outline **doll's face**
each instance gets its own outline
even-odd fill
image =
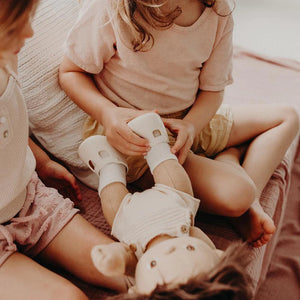
[[[137,264],[135,277],[136,281],[136,292],[140,294],[149,294],[154,290],[157,285],[166,285],[171,288],[178,286],[178,284],[184,284],[190,279],[200,274],[204,274],[210,271],[220,260],[220,255],[217,249],[211,247],[207,243],[200,239],[192,237],[182,237],[169,239],[158,244],[146,251]]]

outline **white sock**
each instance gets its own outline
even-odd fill
[[[173,154],[171,153],[169,144],[165,143],[160,143],[155,145],[150,149],[145,157],[146,160],[152,174],[153,174],[154,169],[161,163],[165,161],[170,159],[174,159],[177,160],[177,157]]]
[[[99,183],[98,192],[100,196],[100,194],[103,188],[112,183],[116,182],[120,182],[124,184],[126,187],[126,167],[122,164],[114,163],[110,163],[101,168],[99,176]]]

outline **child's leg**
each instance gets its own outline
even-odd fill
[[[262,209],[256,212],[256,218],[247,218],[244,216],[248,215],[249,209],[254,202],[256,189],[253,182],[246,172],[240,165],[239,160],[241,155],[238,148],[229,148],[218,155],[215,160],[211,160],[191,154],[184,164],[192,180],[195,193],[202,200],[200,204],[200,209],[207,212],[217,214],[233,217],[234,223],[237,227],[243,238],[251,242],[259,240],[265,243],[270,239],[275,227],[272,220]],[[200,167],[203,172],[198,172]],[[238,228],[243,228],[243,232]]]
[[[113,246],[107,249],[115,249],[116,256],[111,257],[120,257],[121,266],[117,266],[117,261],[114,261],[112,266],[120,268],[125,266],[128,260],[133,260],[136,264],[136,259],[133,253],[126,252],[127,248],[115,247],[112,245],[123,245],[125,244],[115,242],[89,223],[81,215],[76,215],[62,230],[39,256],[44,261],[51,264],[53,262],[55,266],[60,266],[84,281],[96,285],[119,291],[125,292],[128,288],[126,278],[125,276],[112,276],[106,276],[101,272],[102,262],[104,269],[111,266],[112,259],[106,258],[97,262],[101,265],[96,265],[91,256],[91,253],[95,247],[99,248],[100,246],[107,247]],[[111,253],[110,250],[104,253]]]
[[[148,139],[151,148],[145,157],[153,175],[155,183],[165,184],[176,189],[193,195],[190,179],[182,166],[179,164],[175,155],[171,153],[169,144],[168,143],[168,136],[164,125],[159,115],[152,113],[147,113],[136,118],[127,124],[134,132],[147,139]]]
[[[86,300],[88,299],[80,289],[64,278],[56,274],[45,268],[26,256],[16,252],[10,256],[0,268],[0,281],[1,299],[41,299],[50,300],[58,298],[63,299]]]
[[[253,139],[246,153],[242,166],[256,185],[256,195],[255,200],[248,211],[236,222],[240,232],[250,240],[255,240],[254,246],[260,246],[268,241],[275,230],[274,223],[264,211],[259,202],[260,197],[263,190],[274,171],[279,164],[296,135],[299,127],[299,118],[295,110],[290,107],[283,105],[252,105],[248,107],[233,107],[234,120],[232,132],[228,144],[229,146],[239,144],[247,140]],[[260,235],[259,239],[256,238]]]
[[[254,182],[257,189],[257,197],[259,198],[265,186],[276,168],[279,164],[296,135],[298,130],[298,116],[293,108],[282,105],[251,105],[247,106],[238,106],[232,108],[234,119],[232,131],[228,143],[228,147],[238,145],[246,141],[252,140],[247,151],[242,165]]]
[[[229,140],[228,147],[241,144],[254,138],[245,156],[243,165],[244,171],[236,162],[235,166],[226,159],[224,155],[227,151],[217,157],[215,161],[192,154],[188,156],[184,166],[190,177],[195,195],[201,199],[200,209],[212,213],[235,217],[243,215],[240,219],[244,238],[253,241],[258,241],[257,246],[269,239],[275,228],[273,223],[269,216],[264,213],[258,201],[263,188],[276,168],[294,137],[297,131],[298,117],[294,111],[288,108],[276,106],[262,105],[255,106],[253,105],[249,107],[233,108],[234,123],[231,135]],[[251,180],[245,176],[245,170],[251,178]],[[255,185],[255,194],[253,188],[253,181]],[[247,209],[251,206],[250,210]]]

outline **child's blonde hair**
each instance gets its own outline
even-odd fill
[[[17,35],[17,33],[23,29],[22,24],[18,24],[18,23],[24,15],[25,13],[35,9],[37,5],[39,0],[0,0],[0,38],[1,42],[8,39],[8,43],[13,42]],[[0,52],[0,67],[2,68],[4,64],[5,59]]]
[[[8,28],[20,19],[26,11],[31,10],[38,2],[38,0],[0,0],[0,31],[4,30]]]
[[[132,46],[134,51],[146,50],[145,45],[149,49],[153,46],[154,40],[152,35],[148,29],[141,23],[140,18],[153,28],[158,29],[166,29],[171,26],[176,18],[183,12],[179,6],[172,10],[167,12],[162,12],[161,7],[169,1],[167,0],[114,0],[113,3],[117,17],[127,25],[133,37],[132,42]],[[216,0],[199,0],[207,7],[215,7]],[[222,16],[224,14],[218,14]]]

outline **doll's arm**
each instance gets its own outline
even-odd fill
[[[91,256],[94,264],[98,271],[107,276],[114,276],[125,275],[134,276],[136,264],[137,264],[137,259],[134,253],[129,246],[124,243],[120,242],[115,242],[110,244],[104,245],[100,245],[96,246],[92,249]]]

